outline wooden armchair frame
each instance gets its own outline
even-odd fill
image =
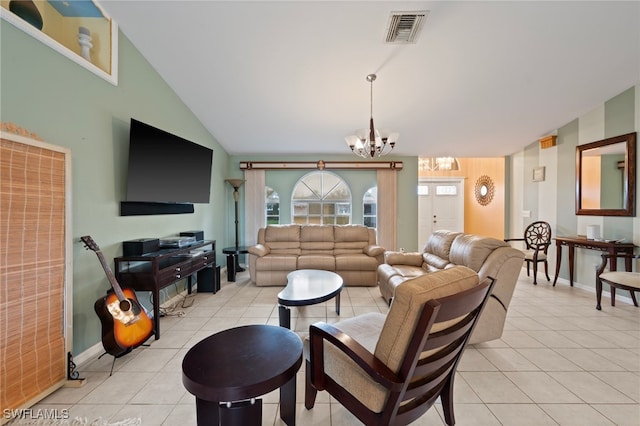
[[[527,226],[524,233],[524,238],[517,238],[505,239],[504,242],[517,241],[521,241],[525,242],[525,261],[527,265],[527,276],[530,276],[530,264],[533,264],[533,284],[537,286],[537,265],[540,261],[544,263],[545,273],[547,280],[551,281],[548,272],[547,252],[551,243],[552,235],[551,227],[548,222],[540,221],[536,221]]]
[[[397,425],[408,424],[423,415],[440,396],[447,424],[451,425],[455,423],[453,403],[453,385],[456,368],[464,349],[495,282],[494,278],[489,278],[473,288],[454,295],[427,301],[423,307],[399,371],[395,373],[355,340],[334,326],[324,323],[317,323],[310,326],[310,358],[306,366],[306,382],[305,405],[307,409],[313,408],[318,390],[326,390],[366,425]],[[386,388],[388,395],[384,409],[379,413],[372,411],[324,372],[324,341],[332,344],[357,364],[372,380]],[[464,319],[437,332],[430,333],[433,324],[460,318]],[[423,351],[437,351],[423,355]]]

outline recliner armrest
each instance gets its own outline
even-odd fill
[[[360,367],[370,378],[391,391],[397,391],[402,387],[403,383],[399,377],[381,361],[377,358],[359,343],[343,332],[332,325],[322,322],[312,324],[309,328],[311,373],[314,380],[315,384],[319,384],[323,389],[324,373],[324,349],[323,340],[333,345],[342,352]]]
[[[363,250],[364,254],[365,254],[371,257],[376,257],[385,253],[385,249],[383,247],[376,245],[367,245]]]
[[[423,263],[423,258],[422,253],[416,252],[406,252],[390,251],[386,251],[384,255],[384,259],[386,264],[393,265],[407,265],[421,267]]]
[[[256,244],[256,245],[248,247],[248,252],[259,257],[262,257],[270,253],[270,248],[261,244]]]

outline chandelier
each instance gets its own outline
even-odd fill
[[[369,129],[358,129],[354,135],[347,136],[345,139],[347,144],[353,153],[363,158],[372,158],[376,156],[380,157],[391,152],[394,148],[399,136],[398,132],[391,132],[387,130],[377,129],[374,127],[373,112],[373,83],[376,79],[376,74],[370,74],[365,78],[371,85],[371,101],[370,108],[371,112],[369,125]]]

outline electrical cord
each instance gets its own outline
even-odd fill
[[[160,306],[160,316],[172,316],[183,317],[187,314],[183,311],[177,310],[179,305],[182,309],[188,308],[192,306],[194,302],[194,294],[185,294],[185,290],[179,291],[176,281],[174,284],[176,295],[180,299],[171,305],[167,306]]]

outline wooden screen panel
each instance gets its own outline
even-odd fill
[[[24,408],[61,386],[66,378],[66,356],[69,339],[68,334],[68,305],[65,301],[67,293],[68,261],[67,228],[69,153],[62,149],[54,149],[43,143],[34,143],[28,138],[3,133],[0,139],[0,410]]]

